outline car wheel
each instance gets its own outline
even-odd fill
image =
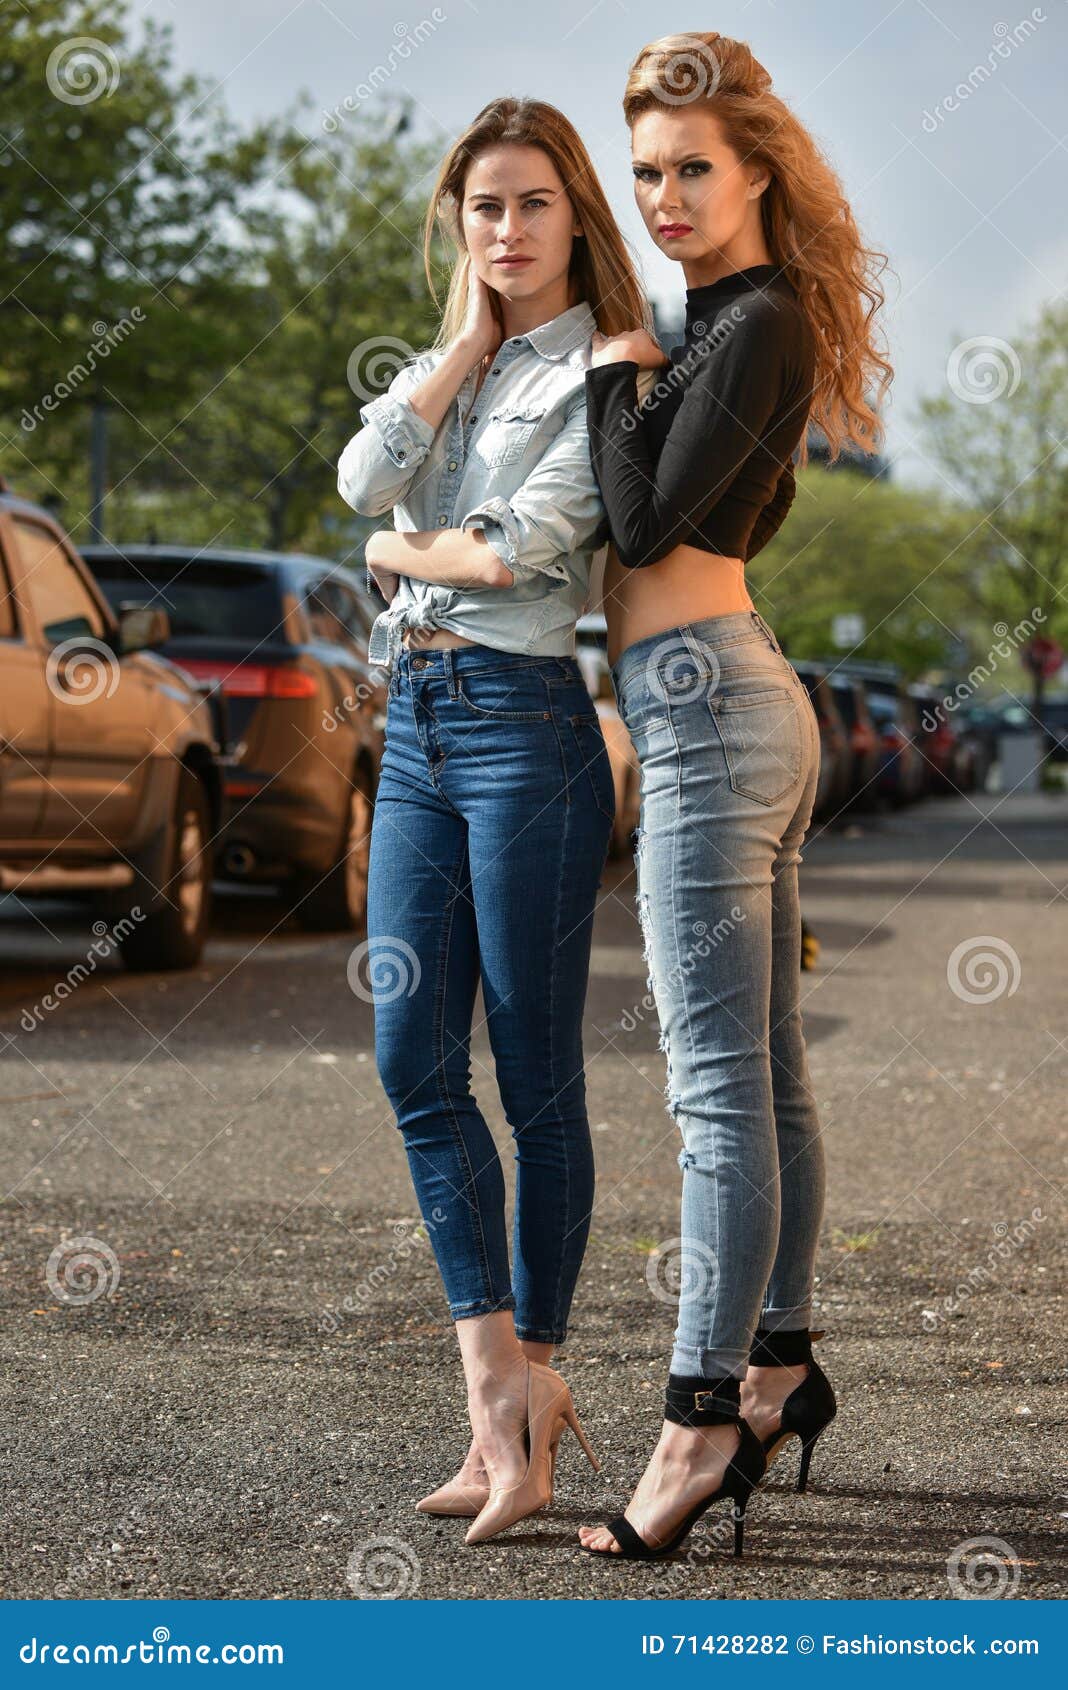
[[[212,863],[209,839],[211,820],[210,804],[203,784],[190,769],[181,768],[171,834],[166,884],[155,905],[118,941],[125,965],[135,971],[184,969],[195,965],[201,954],[210,919]]]
[[[311,931],[357,930],[366,923],[368,876],[373,805],[367,777],[361,769],[353,777],[341,840],[335,862],[324,876],[298,875],[294,912],[301,925]]]

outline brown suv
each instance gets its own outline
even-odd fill
[[[89,892],[115,925],[114,938],[128,967],[166,969],[192,966],[200,955],[209,921],[212,840],[220,824],[221,795],[213,714],[204,694],[174,664],[148,648],[167,640],[170,622],[162,609],[132,609],[117,618],[84,563],[48,514],[0,489],[0,892],[28,895]]]

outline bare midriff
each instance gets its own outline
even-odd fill
[[[421,649],[467,646],[479,643],[449,630],[441,629],[432,632],[406,629],[403,635],[403,642],[405,646]]]
[[[613,665],[630,645],[678,626],[706,618],[755,610],[744,577],[744,560],[716,555],[689,545],[679,545],[650,567],[626,568],[619,561],[614,545],[608,546],[603,585],[603,607],[607,624],[607,657]]]

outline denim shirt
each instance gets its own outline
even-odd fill
[[[480,529],[515,577],[511,588],[450,587],[401,576],[393,601],[373,623],[369,660],[392,670],[404,629],[446,629],[505,652],[558,656],[575,654],[575,622],[587,603],[593,554],[608,538],[607,520],[590,458],[586,418],[585,377],[596,319],[584,301],[526,333],[503,341],[476,396],[477,369],[469,373],[437,431],[414,411],[407,397],[444,355],[427,351],[399,371],[386,393],[359,409],[363,426],[345,448],[338,463],[338,492],[353,509],[372,518],[391,511],[397,531],[428,532],[438,528]]]

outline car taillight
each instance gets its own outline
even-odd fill
[[[292,666],[243,663],[228,665],[215,660],[182,658],[176,661],[195,679],[211,681],[220,685],[225,695],[232,697],[291,699],[314,697],[319,688],[314,677]]]

